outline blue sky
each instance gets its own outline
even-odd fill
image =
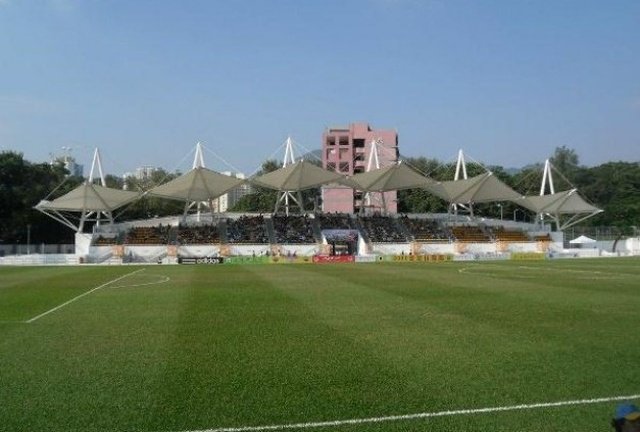
[[[305,149],[318,149],[325,127],[366,120],[372,127],[398,129],[401,154],[452,161],[460,147],[472,158],[490,165],[517,167],[544,160],[560,145],[575,149],[584,165],[593,166],[609,160],[640,161],[640,1],[609,1],[317,0],[205,1],[119,0],[0,0],[0,150],[17,150],[36,163],[69,146],[80,163],[89,164],[93,147],[100,147],[106,171],[119,174],[144,164],[187,170],[196,141],[205,142],[207,166],[223,171],[232,167],[250,173],[275,153],[289,134]]]

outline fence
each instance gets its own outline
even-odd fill
[[[0,256],[39,254],[75,254],[75,244],[43,244],[0,244]]]
[[[636,237],[640,236],[640,231],[636,226],[620,227],[611,226],[611,227],[578,226],[568,228],[564,232],[565,243],[582,235],[584,235],[598,241],[615,240],[619,238],[625,239],[631,237]]]

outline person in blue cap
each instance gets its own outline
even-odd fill
[[[640,410],[636,405],[628,403],[620,404],[616,409],[615,417],[612,421],[612,426],[615,428],[616,432],[640,432]]]

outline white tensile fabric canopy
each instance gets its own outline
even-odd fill
[[[102,218],[113,223],[112,211],[139,198],[141,193],[109,188],[94,184],[90,180],[85,182],[66,194],[52,201],[42,200],[35,208],[57,221],[78,232],[82,232],[86,221],[90,221],[100,224]],[[74,214],[79,213],[79,218]],[[77,217],[78,221],[73,221]]]
[[[522,196],[502,182],[490,172],[486,172],[477,176],[466,179],[441,182],[434,183],[426,186],[426,189],[435,195],[451,203],[476,203],[500,201],[517,200]]]
[[[514,201],[518,204],[528,209],[537,213],[565,214],[597,213],[603,211],[598,208],[588,203],[578,194],[577,189],[573,189],[565,191],[559,192],[553,194],[534,196],[526,196]]]
[[[219,173],[203,167],[197,167],[184,174],[168,182],[151,189],[148,193],[148,195],[189,202],[204,202],[215,199],[231,190],[236,188],[245,182],[245,180]]]
[[[421,174],[406,164],[399,162],[398,163],[367,172],[357,174],[349,179],[353,184],[351,186],[356,189],[369,192],[383,192],[397,190],[417,188],[426,188],[428,185],[436,183],[432,179]]]
[[[302,160],[276,170],[251,179],[248,181],[254,185],[283,192],[290,191],[300,191],[316,187],[330,183],[338,183],[352,186],[341,173],[326,170],[307,161]]]
[[[94,184],[88,181],[64,195],[51,201],[43,200],[34,208],[43,211],[49,210],[56,211],[83,212],[89,211],[100,212],[110,212],[135,200],[140,197],[141,193],[109,188]]]

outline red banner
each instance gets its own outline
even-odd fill
[[[314,263],[353,263],[355,260],[354,256],[350,255],[337,255],[333,256],[325,255],[316,255],[312,257]]]

